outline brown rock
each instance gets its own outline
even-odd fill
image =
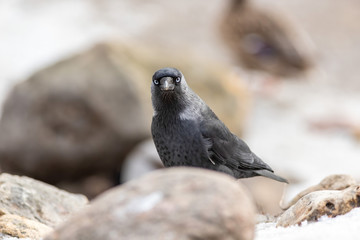
[[[22,217],[16,215],[8,214],[7,214],[5,215],[0,216],[0,233],[8,235],[13,237],[22,238],[29,238],[33,240],[39,240],[52,230],[53,229],[39,222]]]
[[[352,176],[348,175],[338,174],[334,174],[336,175],[331,175],[325,178],[319,183],[304,190],[298,194],[288,203],[287,204],[283,203],[281,204],[281,208],[285,210],[286,209],[287,209],[293,205],[301,198],[309,193],[316,191],[323,190],[342,190],[347,188],[352,185],[356,185],[356,181]]]
[[[66,59],[36,73],[27,80],[15,86],[5,103],[0,124],[0,160],[2,171],[29,176],[38,179],[51,183],[57,183],[63,180],[76,180],[94,174],[102,173],[112,176],[118,168],[123,158],[132,148],[136,143],[149,136],[149,126],[150,120],[145,117],[138,95],[133,77],[125,68],[115,64],[112,56],[105,47],[99,46],[73,57]]]
[[[47,236],[45,240],[85,239],[90,240],[101,239],[105,240],[134,239],[198,239],[226,240],[231,239],[237,240],[254,239],[254,207],[247,193],[240,184],[227,175],[207,170],[194,168],[169,168],[156,171],[142,178],[128,183],[108,191],[97,198],[91,203],[90,207],[80,213]]]
[[[265,178],[259,177],[254,178],[242,179],[238,181],[242,181],[251,193],[258,210],[258,213],[272,216],[276,216],[283,212],[280,206],[280,202],[283,196],[286,184],[275,181]]]
[[[124,183],[125,182],[138,178],[150,172],[164,167],[162,162],[158,154],[153,141],[152,138],[144,141],[139,144],[126,158],[123,163],[121,171],[121,177],[120,182]]]
[[[292,225],[299,224],[305,220],[310,221],[316,221],[322,216],[326,215],[330,217],[335,217],[335,216],[344,214],[350,211],[356,207],[360,207],[360,185],[354,185],[341,191],[333,190],[328,190],[316,191],[308,194],[301,198],[296,204],[291,207],[280,216],[276,225],[286,227]]]
[[[27,219],[39,222],[48,226],[53,227],[67,219],[70,215],[84,207],[88,202],[85,196],[72,194],[66,192],[49,185],[27,177],[14,176],[4,173],[0,175],[0,211],[2,215],[7,214],[17,215],[20,217],[24,217]]]
[[[278,17],[282,14],[273,13],[268,10],[260,9],[253,5],[251,1],[243,0],[231,0],[228,9],[225,13],[221,26],[221,33],[238,63],[249,69],[264,71],[272,75],[285,77],[297,75],[306,71],[311,65],[310,57],[303,43],[299,43],[300,36],[295,30],[297,26],[289,24],[289,20],[283,17]]]

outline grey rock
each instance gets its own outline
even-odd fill
[[[278,77],[286,77],[295,76],[305,72],[310,68],[313,63],[311,57],[302,40],[301,36],[297,30],[297,25],[293,24],[280,12],[274,12],[257,7],[252,1],[244,0],[231,0],[227,10],[225,12],[221,25],[221,34],[233,54],[235,60],[245,68],[265,72]]]
[[[13,237],[9,235],[5,234],[1,234],[0,232],[0,240],[33,240],[29,238],[21,238]]]
[[[75,212],[83,208],[88,202],[87,198],[82,195],[71,194],[67,192],[58,189],[50,185],[27,177],[23,177],[15,176],[4,173],[0,175],[0,211],[1,215],[16,215],[31,220],[39,222],[50,227],[53,227],[64,221],[72,215]]]
[[[126,158],[122,166],[121,173],[121,177],[120,182],[126,182],[140,177],[150,172],[163,167],[163,165],[158,154],[152,139],[149,139],[142,142],[136,147],[134,149]]]
[[[94,200],[89,207],[72,218],[46,237],[45,240],[85,239],[90,240],[100,239],[104,240],[133,239],[192,239],[233,240],[253,239],[255,216],[254,206],[248,194],[240,184],[227,175],[207,170],[194,168],[178,168],[161,169],[139,179],[132,181],[104,193]]]
[[[99,45],[87,51],[71,58],[66,59],[36,73],[27,80],[16,85],[12,90],[5,103],[2,117],[0,123],[0,163],[3,171],[18,174],[25,175],[51,183],[57,183],[63,180],[73,180],[80,179],[84,176],[101,173],[112,175],[118,168],[123,158],[132,148],[136,143],[149,136],[149,130],[137,92],[137,88],[133,83],[133,76],[113,59],[109,50],[103,45]]]
[[[22,239],[24,238],[28,238],[32,240],[40,240],[46,234],[48,233],[53,229],[39,222],[15,215],[9,214],[4,215],[0,216],[0,232],[9,236],[18,238]],[[1,235],[0,238],[1,240]]]

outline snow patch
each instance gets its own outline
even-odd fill
[[[344,215],[338,216],[334,218],[330,218],[326,216],[321,217],[318,222],[311,223],[307,222],[303,222],[300,226],[291,226],[286,228],[282,227],[276,227],[276,223],[261,223],[256,226],[256,235],[255,240],[327,240],[350,240],[359,239],[360,233],[360,208],[356,208]]]

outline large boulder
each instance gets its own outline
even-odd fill
[[[121,177],[120,182],[123,183],[140,177],[150,172],[160,168],[164,167],[155,147],[154,143],[152,139],[147,139],[139,144],[126,158],[122,166],[121,173]]]
[[[26,177],[15,176],[4,173],[0,175],[0,239],[7,238],[4,236],[10,236],[20,238],[40,239],[54,227],[65,221],[75,212],[80,210],[87,205],[88,201],[85,196],[72,194],[65,192],[45,183]]]
[[[3,171],[30,176],[47,182],[54,183],[67,179],[75,180],[93,174],[102,174],[113,176],[125,155],[131,150],[136,143],[149,136],[148,126],[150,119],[146,119],[138,94],[137,87],[133,85],[134,77],[125,68],[115,64],[111,54],[105,46],[98,46],[76,56],[66,59],[36,73],[27,80],[15,86],[9,95],[5,103],[0,124],[0,163]]]
[[[48,226],[53,227],[67,219],[74,212],[78,211],[89,202],[85,196],[77,194],[72,194],[65,192],[45,183],[26,177],[15,176],[4,173],[0,175],[0,215],[9,214],[17,215],[32,220],[40,222]]]
[[[309,53],[309,50],[304,42],[304,35],[299,33],[297,24],[291,24],[288,18],[278,11],[274,12],[267,9],[260,8],[251,1],[243,0],[231,0],[220,25],[221,27],[221,34],[229,48],[235,60],[245,68],[265,72],[274,76],[281,77],[293,77],[306,72],[311,66],[313,62]]]
[[[224,174],[202,169],[192,168],[170,168],[156,171],[142,178],[128,183],[108,191],[97,198],[91,203],[90,207],[75,216],[45,238],[45,240],[85,239],[90,240],[147,239],[188,239],[237,240],[254,239],[254,221],[255,213],[253,204],[244,188],[234,179]]]
[[[4,215],[0,216],[0,232],[8,236],[19,238],[25,238],[33,240],[39,240],[53,229],[48,226],[39,222],[22,217],[15,215],[9,214]],[[0,234],[0,239],[4,239],[1,236]]]

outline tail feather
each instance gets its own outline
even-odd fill
[[[259,176],[263,176],[280,182],[289,183],[288,180],[285,179],[281,177],[276,175],[272,172],[267,170],[256,170],[253,172],[259,175]]]

